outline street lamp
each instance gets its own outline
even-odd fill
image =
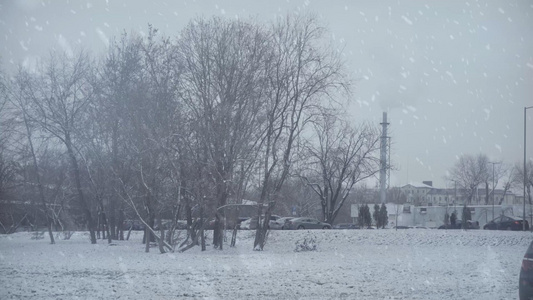
[[[523,188],[523,198],[524,196],[523,203],[523,229],[525,232],[525,225],[526,217],[525,219],[526,195],[526,173],[527,175],[526,168],[526,113],[527,109],[533,108],[533,106],[529,106],[531,107],[524,107],[524,170],[523,168],[524,173]]]
[[[453,179],[450,179],[450,181],[454,182],[454,195],[452,205],[453,203],[454,209],[454,214],[456,211],[457,193],[457,181]]]
[[[494,172],[494,168],[495,164],[499,164],[501,162],[488,162],[492,164],[493,168],[493,172],[492,176],[493,182],[492,188],[493,186],[492,197],[493,198],[492,205],[492,218],[494,221],[494,211],[495,193],[495,183]]]

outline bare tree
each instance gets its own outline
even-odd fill
[[[216,209],[226,204],[231,192],[235,190],[232,175],[239,160],[246,159],[254,145],[254,136],[260,123],[258,119],[262,104],[262,89],[264,77],[264,63],[267,40],[260,27],[250,23],[238,20],[225,20],[217,18],[207,20],[198,19],[191,23],[183,30],[179,44],[180,50],[185,66],[185,72],[183,79],[184,100],[196,122],[194,128],[203,148],[207,150],[208,177],[216,189],[214,196]],[[221,210],[215,209],[214,247],[219,249],[223,248],[223,216]]]
[[[78,202],[82,209],[90,232],[91,243],[96,244],[95,225],[91,211],[91,206],[84,193],[78,153],[77,138],[80,131],[79,124],[86,116],[86,110],[92,98],[92,88],[87,77],[91,67],[91,61],[87,53],[81,52],[70,58],[66,53],[61,54],[52,52],[46,64],[40,66],[38,71],[27,84],[27,95],[32,102],[27,114],[28,119],[37,124],[46,132],[61,142],[66,149],[71,164],[71,168],[78,196]]]
[[[319,197],[322,209],[322,217],[324,222],[332,224],[348,197],[353,186],[364,179],[374,176],[380,170],[379,157],[375,155],[379,147],[380,136],[378,131],[367,123],[353,128],[346,122],[341,120],[336,116],[325,114],[313,124],[317,142],[312,141],[308,142],[305,148],[308,157],[307,166],[301,176]]]
[[[463,189],[468,203],[472,203],[475,195],[480,184],[486,181],[486,179],[489,175],[488,166],[489,161],[487,156],[483,154],[479,154],[475,156],[469,155],[462,155],[451,170],[450,173],[450,177],[458,183]]]
[[[31,120],[28,114],[28,108],[29,106],[28,101],[32,95],[28,93],[31,80],[29,74],[20,68],[19,71],[11,86],[12,88],[10,94],[11,103],[17,108],[23,121],[22,124],[25,130],[25,135],[28,143],[29,149],[33,164],[35,177],[38,189],[40,202],[42,207],[42,210],[45,216],[51,245],[56,243],[52,232],[52,226],[53,218],[49,209],[47,206],[47,202],[42,182],[36,153],[32,137],[33,126],[30,124]]]
[[[321,215],[316,213],[320,211],[320,203],[317,199],[317,195],[298,177],[295,176],[288,178],[278,195],[278,201],[275,210],[284,215],[291,215],[296,217],[307,216],[314,216],[319,219]]]
[[[273,51],[267,65],[267,85],[266,95],[267,99],[264,128],[262,138],[262,158],[263,172],[262,189],[258,214],[260,216],[264,206],[268,203],[263,224],[257,228],[254,249],[262,250],[266,242],[269,218],[279,196],[279,192],[288,176],[292,165],[296,160],[296,153],[295,149],[303,131],[313,116],[320,111],[320,107],[332,105],[331,93],[340,91],[348,88],[349,84],[343,71],[342,62],[336,52],[322,45],[325,29],[319,25],[315,17],[304,14],[298,15],[294,14],[279,19],[272,27],[271,31],[270,44]]]
[[[8,81],[4,77],[3,72],[0,68],[0,158],[0,225],[4,233],[12,233],[26,218],[25,212],[20,219],[16,216],[15,209],[12,204],[15,194],[15,190],[18,184],[16,181],[17,169],[18,164],[9,146],[14,139],[15,125],[19,122],[14,122],[15,118],[13,116],[8,97]]]
[[[526,182],[525,184],[526,190],[526,196],[530,205],[532,204],[532,195],[531,191],[533,188],[533,161],[529,160],[527,163],[526,168],[527,172],[525,178]],[[514,180],[515,186],[516,184],[519,188],[523,188],[524,182],[524,170],[523,163],[517,163],[515,166]]]
[[[14,123],[12,113],[8,106],[8,99],[7,95],[8,93],[7,80],[4,78],[2,70],[0,68],[0,128],[3,128],[0,131],[0,199],[5,200],[7,197],[8,191],[13,185],[15,173],[15,161],[10,158],[8,154],[9,150],[7,146],[11,142],[13,134],[12,135]]]
[[[504,164],[501,169],[500,175],[499,177],[504,179],[503,184],[503,191],[502,195],[500,199],[498,199],[498,205],[501,205],[505,199],[505,198],[507,194],[512,188],[515,185],[517,177],[515,176],[516,170],[515,166]]]
[[[487,167],[487,175],[485,181],[485,204],[487,205],[492,202],[490,199],[494,196],[496,187],[497,187],[499,182],[505,175],[509,173],[508,171],[508,167],[505,163],[501,162],[487,162],[488,166]],[[503,184],[507,184],[507,182]],[[489,188],[490,185],[490,190]]]
[[[123,239],[123,232],[121,226],[124,220],[125,202],[116,200],[126,197],[120,195],[122,182],[128,184],[132,178],[130,170],[132,156],[129,141],[132,120],[129,111],[134,110],[136,105],[135,100],[143,86],[144,74],[142,64],[142,38],[123,34],[119,40],[113,40],[92,81],[95,92],[95,104],[90,111],[92,119],[96,121],[93,127],[95,132],[90,140],[94,142],[90,147],[100,154],[99,163],[107,169],[108,184],[111,185],[107,210],[109,218],[110,232],[113,239]]]
[[[394,224],[397,231],[398,222],[398,218],[400,211],[400,204],[402,204],[406,203],[406,196],[402,191],[400,187],[392,187],[388,189],[387,194],[387,199],[390,199],[391,202],[395,204],[395,217]]]

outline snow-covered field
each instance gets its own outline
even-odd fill
[[[496,232],[479,230],[465,231],[411,229],[413,230],[370,230],[272,231],[264,252],[252,251],[253,231],[240,231],[236,248],[225,247],[221,252],[210,247],[203,253],[198,246],[184,253],[159,254],[157,247],[145,254],[140,233],[135,233],[129,241],[118,241],[111,245],[101,239],[97,245],[90,245],[87,232],[76,233],[70,240],[58,240],[56,245],[50,245],[47,238],[33,241],[31,232],[0,236],[0,299],[407,299],[518,299],[518,276],[523,255],[533,236],[526,232]],[[318,250],[309,252],[295,252],[295,244],[307,237],[315,237]]]

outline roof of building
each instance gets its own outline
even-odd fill
[[[454,189],[450,189],[434,188],[432,190],[428,192],[428,195],[439,195],[448,194],[452,194],[454,193]]]
[[[459,189],[455,190],[454,188],[433,188],[432,190],[428,192],[428,195],[441,195],[446,194],[451,195],[455,194],[456,191],[458,196],[459,195],[464,194],[465,189]],[[504,191],[502,190],[504,189],[496,189],[494,193],[496,195],[503,196]],[[485,189],[478,189],[477,191],[477,195],[484,195],[486,194]],[[508,190],[505,195],[514,195],[514,193],[513,192]],[[489,190],[489,195],[492,195],[492,190]]]
[[[426,188],[433,189],[434,187],[421,183],[409,183],[406,185],[401,187],[404,188],[411,186],[417,188]]]

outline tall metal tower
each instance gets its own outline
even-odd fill
[[[383,120],[381,124],[382,126],[382,131],[380,153],[380,199],[382,204],[386,203],[386,191],[388,187],[387,180],[387,170],[389,169],[388,154],[387,156],[388,150],[388,143],[387,128],[389,124],[387,121],[387,113],[383,111]]]

